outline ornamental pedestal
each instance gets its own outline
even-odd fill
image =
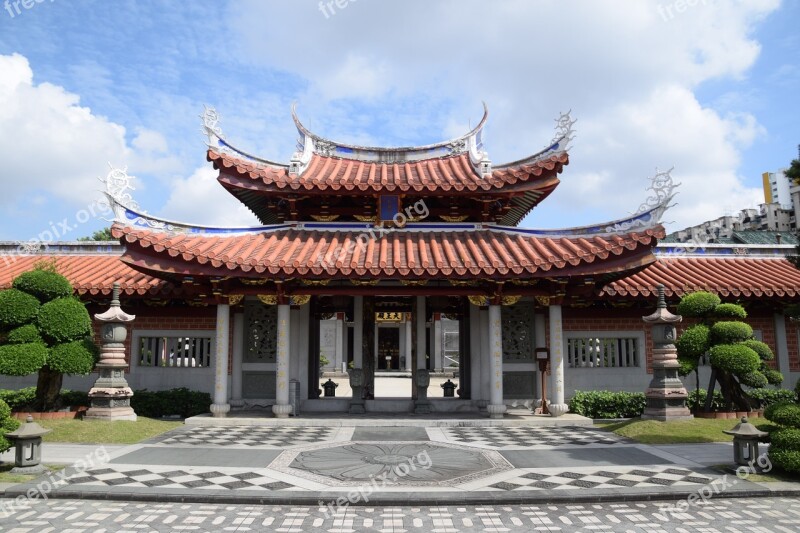
[[[93,387],[88,394],[91,404],[83,419],[90,420],[130,420],[134,421],[138,418],[130,405],[130,398],[134,395],[124,378],[124,371],[126,367],[124,343],[127,337],[127,331],[126,324],[132,322],[136,317],[123,312],[120,306],[119,298],[120,288],[116,282],[113,287],[113,294],[111,306],[105,313],[95,315],[95,319],[102,324],[100,336],[102,345],[100,359],[96,366],[100,375]]]
[[[653,378],[648,388],[645,392],[647,402],[642,419],[650,419],[663,421],[693,418],[686,404],[688,394],[678,375],[679,365],[675,343],[677,337],[675,325],[683,320],[680,315],[674,315],[667,310],[664,295],[664,286],[659,283],[657,310],[652,314],[643,318],[644,322],[651,325],[653,341]]]

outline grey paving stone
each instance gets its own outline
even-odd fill
[[[415,427],[377,427],[373,428],[365,427],[356,427],[350,441],[430,441],[425,428]]]
[[[282,452],[278,450],[264,449],[253,450],[247,449],[199,448],[175,448],[147,446],[113,459],[110,464],[162,465],[189,466],[251,467],[264,468]]]
[[[637,465],[664,464],[669,462],[662,458],[636,448],[627,447],[623,448],[602,448],[561,450],[557,449],[547,450],[501,450],[500,453],[513,465],[518,468],[578,467],[590,466]]]

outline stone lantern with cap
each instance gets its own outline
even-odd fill
[[[41,464],[41,456],[42,436],[50,432],[52,430],[43,428],[33,421],[32,415],[28,415],[25,423],[20,426],[17,430],[5,434],[5,437],[12,441],[15,449],[15,466],[9,473],[16,474],[40,474],[49,470]]]
[[[693,418],[686,405],[688,394],[678,375],[680,365],[677,359],[677,349],[675,345],[677,337],[676,324],[682,322],[682,317],[671,313],[667,308],[665,300],[664,285],[660,283],[657,287],[658,293],[657,310],[650,315],[643,317],[643,321],[651,326],[653,346],[653,377],[645,393],[647,403],[642,418],[662,421]]]
[[[730,430],[723,430],[723,433],[733,436],[734,460],[737,465],[746,466],[753,468],[757,468],[756,462],[759,456],[759,442],[769,435],[768,433],[759,430],[753,425],[749,423],[747,417],[742,417],[740,422]]]
[[[100,374],[89,394],[91,405],[83,419],[98,420],[136,420],[137,416],[129,404],[133,393],[124,377],[124,372],[127,366],[125,359],[125,341],[127,337],[127,325],[136,318],[124,312],[120,306],[120,283],[114,283],[110,309],[93,317],[101,323],[100,338],[102,344],[100,358],[96,368]]]

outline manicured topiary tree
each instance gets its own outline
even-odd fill
[[[33,270],[22,274],[13,281],[12,288],[0,292],[0,374],[18,376],[30,375],[38,372],[35,409],[50,410],[56,406],[64,375],[86,375],[93,369],[99,351],[91,339],[92,330],[90,317],[84,305],[74,297],[71,284],[50,265],[40,265]]]
[[[21,423],[13,417],[12,418],[10,406],[0,399],[0,453],[7,451],[11,446],[11,442],[3,436],[9,432],[16,430]]]
[[[713,393],[715,382],[719,383],[727,408],[742,411],[750,411],[751,401],[742,386],[758,389],[771,384],[779,385],[784,379],[780,372],[767,367],[765,362],[773,359],[774,355],[768,345],[753,338],[753,329],[746,323],[741,321],[747,317],[745,309],[740,305],[721,302],[718,296],[707,292],[696,292],[683,297],[677,309],[681,316],[700,319],[698,323],[690,327],[681,335],[676,343],[682,376],[697,370],[699,358],[708,352],[712,369],[712,380],[709,395]]]
[[[800,405],[790,402],[780,402],[768,406],[765,410],[765,417],[782,427],[770,432],[770,440],[769,457],[772,464],[788,472],[800,474]]]

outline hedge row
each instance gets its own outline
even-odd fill
[[[570,411],[580,415],[595,419],[631,418],[641,416],[646,405],[646,399],[644,393],[597,391],[576,391],[569,403]]]
[[[800,474],[800,404],[787,402],[780,402],[765,408],[765,417],[771,421],[784,426],[770,433],[771,442],[768,454],[772,464],[788,472]]]
[[[154,418],[176,415],[184,418],[209,412],[211,398],[209,394],[190,390],[185,387],[162,391],[136,390],[131,400],[131,405],[139,416]],[[24,411],[34,404],[36,387],[29,387],[17,390],[0,390],[0,401],[7,403],[12,411]],[[88,394],[83,391],[71,391],[66,389],[61,391],[60,398],[61,405],[68,406],[89,406]]]

